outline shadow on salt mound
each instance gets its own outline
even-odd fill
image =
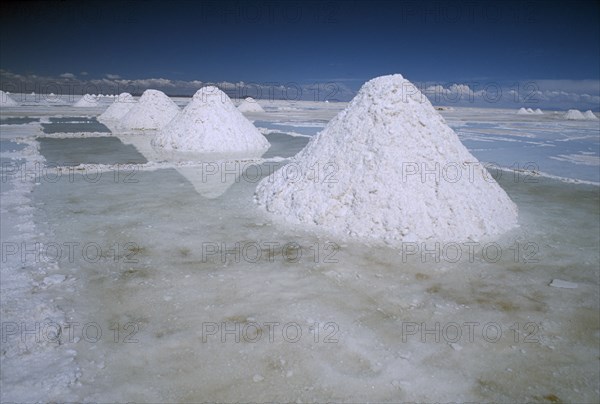
[[[125,131],[139,132],[160,130],[172,120],[180,111],[179,107],[167,96],[161,91],[149,89],[144,92],[137,103],[127,112],[119,122],[117,126],[118,130]]]
[[[258,102],[251,97],[247,97],[237,107],[240,112],[245,113],[258,113],[265,112],[265,111],[258,103]]]
[[[517,207],[481,164],[463,145],[456,134],[414,85],[400,75],[378,77],[364,84],[354,99],[289,163],[259,183],[255,195],[256,202],[266,210],[293,224],[306,224],[343,238],[348,237],[397,245],[403,242],[432,240],[458,242],[483,239],[499,235],[517,226]],[[433,167],[436,175],[422,175]]]

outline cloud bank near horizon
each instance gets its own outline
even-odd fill
[[[65,72],[56,77],[17,74],[4,70],[0,70],[0,87],[4,92],[28,94],[32,93],[65,95],[74,98],[86,94],[116,94],[128,92],[138,96],[147,89],[156,89],[164,92],[170,96],[192,96],[199,88],[209,85],[216,85],[233,98],[251,97],[264,100],[315,101],[350,101],[357,91],[350,88],[345,80],[306,83],[288,82],[230,82],[226,81],[214,82],[175,80],[163,78],[126,79],[117,74],[107,73],[103,78],[88,78],[85,72],[78,73]],[[499,108],[519,108],[523,106],[540,108],[565,109],[569,108],[600,110],[600,80],[551,80],[543,79],[518,82],[477,81],[457,83],[414,82],[415,88],[406,88],[407,93],[419,90],[435,105],[448,105]]]

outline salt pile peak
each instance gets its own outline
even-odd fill
[[[0,91],[0,105],[5,107],[18,106],[19,104],[11,98],[8,94],[1,90]]]
[[[481,239],[501,234],[517,225],[517,207],[476,158],[470,154],[454,132],[416,86],[398,74],[375,78],[365,84],[346,108],[341,112],[295,156],[294,160],[258,183],[255,201],[269,212],[280,215],[289,222],[315,225],[333,234],[398,244],[404,241],[431,240],[460,241]]]
[[[129,112],[136,102],[131,94],[127,93],[121,93],[114,101],[97,119],[100,122],[115,122],[121,119]]]
[[[124,115],[119,124],[120,130],[131,131],[157,130],[161,129],[174,118],[180,110],[178,106],[167,96],[162,92],[157,90],[147,89],[142,95],[137,103]]]
[[[240,112],[247,113],[265,112],[263,108],[259,105],[257,101],[251,97],[246,97],[237,107]]]
[[[248,119],[244,117],[225,93],[215,86],[206,86],[196,92],[191,101],[170,123],[159,132],[153,141],[153,145],[169,150],[187,151],[209,153],[228,153],[266,151],[270,145],[266,139]]]

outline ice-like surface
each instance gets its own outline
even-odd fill
[[[405,241],[448,240],[477,240],[502,233],[516,226],[517,208],[479,162],[467,150],[425,97],[417,91],[409,95],[405,90],[413,85],[399,75],[380,77],[367,82],[345,110],[332,120],[289,164],[262,181],[257,188],[257,202],[269,212],[275,213],[292,222],[319,226],[322,230],[336,234],[395,244]]]
[[[269,148],[269,143],[265,138],[254,126],[234,105],[228,96],[215,86],[207,86],[197,91],[188,105],[167,125],[157,134],[153,141],[153,145],[168,150],[187,151],[207,153],[252,153],[260,155]]]
[[[138,101],[122,118],[118,124],[119,131],[134,131],[159,130],[166,126],[180,111],[179,107],[168,97],[160,91],[154,90],[146,90],[142,95]]]
[[[599,402],[600,293],[598,276],[599,186],[564,181],[597,182],[598,167],[551,159],[558,155],[597,158],[600,133],[597,122],[563,120],[563,113],[548,111],[542,116],[516,116],[515,111],[457,108],[442,113],[474,156],[522,171],[491,171],[519,208],[520,227],[490,244],[466,245],[404,245],[405,249],[349,243],[277,224],[258,210],[252,200],[256,182],[286,162],[310,139],[285,134],[332,118],[346,104],[274,101],[265,103],[264,125],[279,123],[280,133],[266,134],[273,147],[259,161],[235,161],[228,168],[214,161],[148,159],[140,164],[98,164],[65,168],[60,176],[52,165],[38,172],[35,163],[46,164],[35,137],[45,137],[39,121],[68,124],[52,117],[87,117],[91,112],[73,107],[67,98],[52,102],[28,97],[18,108],[0,109],[0,157],[2,164],[0,227],[4,249],[0,285],[0,307],[4,329],[0,353],[0,399],[4,402],[541,402]],[[90,142],[56,144],[53,152],[90,161],[97,147],[107,146],[93,133],[76,133]],[[115,134],[123,142],[152,157],[151,136]],[[128,156],[120,145],[112,156],[108,146],[102,154],[102,163],[118,163]],[[230,186],[217,197],[202,195],[195,185],[204,185],[204,193],[217,189],[225,182]],[[3,118],[35,117],[37,122],[3,125]],[[51,341],[53,323],[61,325],[61,344]],[[550,287],[554,279],[578,285],[576,289]],[[22,334],[21,325],[32,331],[39,324],[39,343],[31,332]],[[538,174],[522,169],[530,161],[536,162]],[[39,253],[20,254],[24,243],[31,252],[40,241]],[[177,170],[185,166],[197,170],[185,177]],[[57,245],[61,247],[62,258],[51,263]]]
[[[258,102],[251,97],[247,97],[237,106],[238,110],[243,113],[258,113],[265,112]]]

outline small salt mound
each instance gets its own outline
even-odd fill
[[[534,109],[528,108],[526,109],[527,113],[532,114],[536,113],[532,110]]]
[[[0,91],[0,106],[7,107],[18,106],[19,104],[11,98],[8,94],[1,90]]]
[[[544,114],[542,110],[538,108],[538,109],[535,110],[534,113],[539,115]]]
[[[517,111],[517,114],[522,115],[526,115],[530,113],[523,107],[521,108]]]
[[[570,120],[583,120],[587,119],[585,117],[579,110],[575,109],[570,109],[564,116],[565,119]]]
[[[77,102],[72,105],[75,107],[96,107],[99,105],[96,99],[93,95],[85,94],[84,96],[80,98]]]
[[[115,122],[121,119],[129,112],[136,102],[131,94],[127,93],[123,93],[116,97],[114,101],[97,119],[100,123],[109,122]]]
[[[503,233],[517,225],[517,207],[481,164],[469,152],[424,95],[411,83],[400,75],[378,77],[364,84],[356,96],[291,162],[261,181],[256,190],[255,201],[269,212],[279,214],[292,223],[304,223],[318,226],[330,233],[364,239],[383,240],[390,244],[399,244],[403,241],[432,240],[461,242],[470,239],[475,240]]]
[[[228,96],[215,86],[208,86],[197,91],[188,105],[161,131],[157,135],[153,141],[154,145],[169,150],[190,151],[208,153],[228,153],[265,151],[270,145],[264,136],[242,114],[234,105]]]
[[[242,101],[238,107],[237,107],[240,112],[245,113],[265,112],[263,108],[251,97],[247,97]]]
[[[585,119],[590,120],[596,120],[600,119],[590,110],[588,110],[583,114],[585,118]]]
[[[119,129],[127,131],[160,130],[167,124],[179,113],[180,109],[172,100],[161,91],[149,89],[144,92],[137,103],[126,113],[119,123]]]

